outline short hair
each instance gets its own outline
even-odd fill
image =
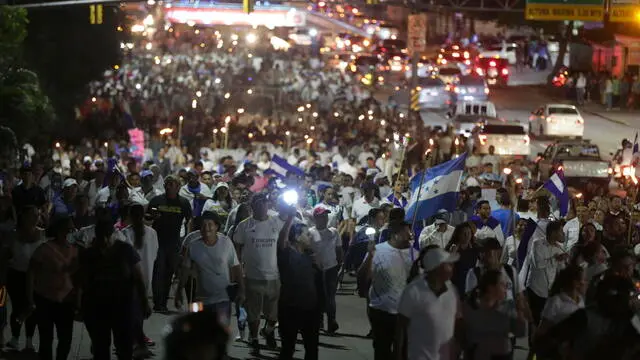
[[[485,204],[489,205],[489,201],[485,200],[481,200],[477,202],[476,206],[476,210],[480,209],[484,204]]]

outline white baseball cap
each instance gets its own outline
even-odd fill
[[[426,273],[435,269],[441,265],[447,263],[454,263],[459,260],[460,256],[456,253],[450,253],[441,248],[435,248],[427,251],[423,257],[422,262],[423,268]]]
[[[67,178],[63,183],[63,189],[66,188],[76,185],[78,185],[77,181],[75,179],[71,178]]]

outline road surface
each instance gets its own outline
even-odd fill
[[[340,327],[337,336],[331,336],[321,335],[320,342],[320,360],[373,360],[373,354],[372,341],[365,336],[369,330],[369,325],[366,318],[365,301],[352,293],[355,287],[354,283],[347,283],[344,291],[340,291],[337,300],[337,310]],[[162,335],[169,323],[177,315],[166,315],[154,314],[145,324],[145,333],[158,343],[153,349],[156,355],[154,359],[162,359]],[[82,360],[91,359],[90,346],[90,339],[82,323],[76,322],[74,328],[74,337],[70,355],[68,360]],[[245,342],[234,341],[229,344],[229,352],[232,359],[277,359],[278,351],[263,350],[260,357],[256,358],[249,355],[249,348]],[[3,358],[10,360],[37,360],[37,354],[9,352]],[[526,356],[525,350],[518,348],[514,360],[524,360]],[[298,343],[295,357],[303,360],[304,352],[301,343]],[[10,339],[8,327],[5,331],[5,338]],[[37,348],[38,340],[36,331],[35,343]],[[24,336],[21,341],[22,346],[24,342]],[[233,330],[237,329],[234,323]]]

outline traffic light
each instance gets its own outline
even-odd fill
[[[255,0],[243,0],[243,11],[248,14],[249,14],[254,11]]]
[[[93,4],[91,5],[90,6],[90,24],[94,25],[97,24],[102,24],[103,22],[103,5],[99,4]]]

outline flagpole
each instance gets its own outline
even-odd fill
[[[427,175],[427,171],[428,169],[426,165],[429,160],[431,156],[431,151],[429,151],[426,155],[425,164],[425,168],[421,176],[420,180],[417,194],[416,199],[416,208],[414,209],[414,213],[413,215],[411,231],[412,231],[412,233],[415,228],[415,224],[417,220],[417,217],[420,204],[420,197],[422,190],[424,179]],[[412,260],[413,262],[413,252],[411,252]],[[420,248],[420,244],[418,242],[418,248]],[[419,242],[419,239],[415,240]]]

